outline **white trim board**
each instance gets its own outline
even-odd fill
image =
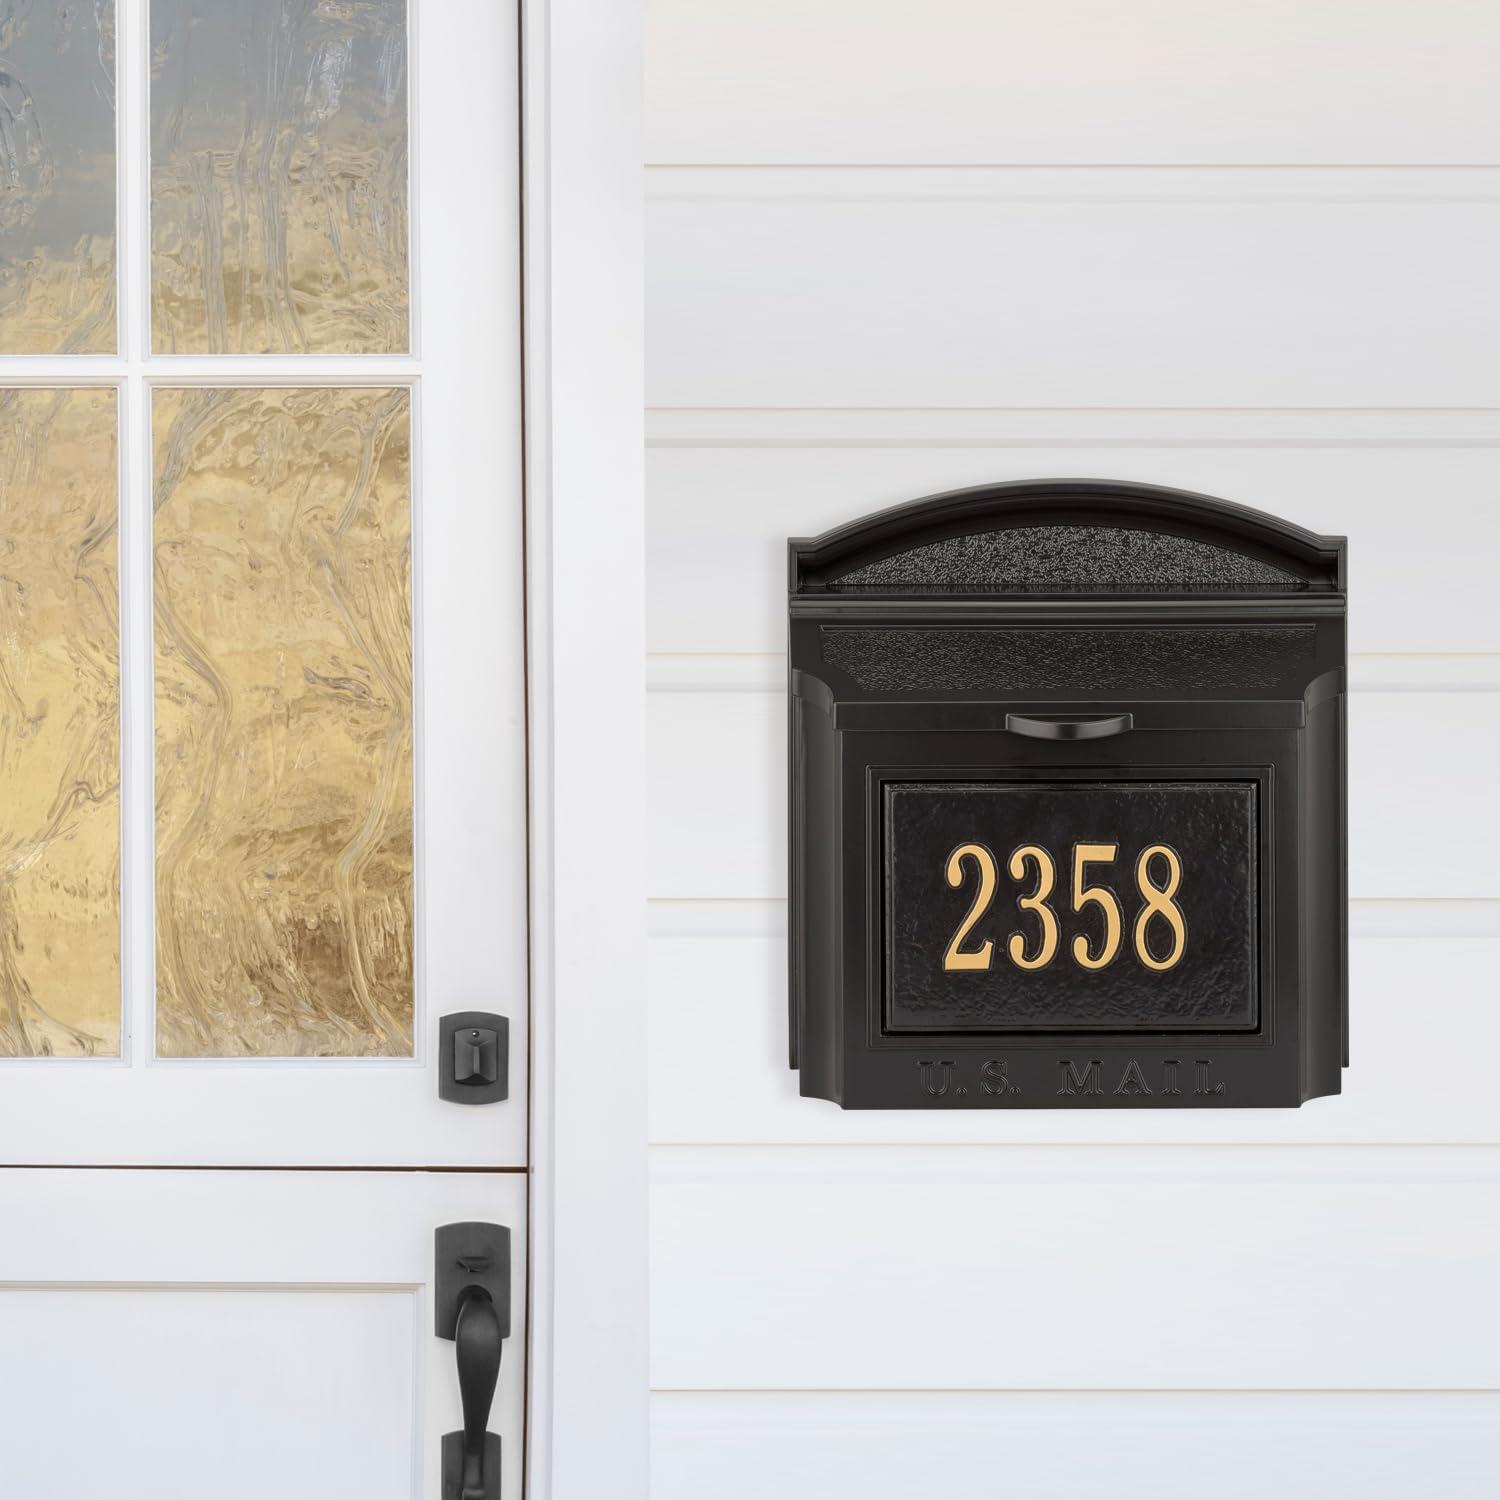
[[[532,1262],[527,1483],[532,1500],[643,1500],[647,1492],[647,1287],[643,868],[644,697],[638,685],[644,634],[640,129],[641,0],[521,0],[525,373],[533,995]],[[610,726],[609,754],[599,754],[601,724]]]

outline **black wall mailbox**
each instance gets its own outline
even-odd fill
[[[1182,1107],[1292,1106],[1338,1090],[1346,1058],[1345,543],[1224,501],[1150,486],[1093,481],[1043,481],[980,487],[903,505],[790,546],[790,1054],[803,1092],[855,1108]]]

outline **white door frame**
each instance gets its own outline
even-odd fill
[[[643,296],[641,94],[643,0],[521,0],[525,412],[532,915],[532,1268],[528,1476],[532,1500],[643,1500],[647,1493],[648,1405],[644,800]]]

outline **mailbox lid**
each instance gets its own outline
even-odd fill
[[[1059,606],[1042,624],[1006,619],[1002,602],[988,604],[984,621],[950,623],[939,614],[913,619],[799,617],[792,622],[791,653],[797,670],[823,678],[840,703],[902,699],[925,702],[1170,702],[1300,700],[1311,682],[1327,673],[1341,671],[1345,657],[1343,619],[1305,614],[1281,621],[1186,618],[1182,601],[1169,601],[1178,617],[1140,624],[1127,618],[1083,619]]]
[[[1229,502],[1160,487],[1094,480],[1046,480],[961,490],[898,506],[813,538],[790,541],[790,658],[794,670],[821,678],[839,703],[901,697],[924,702],[1013,699],[1300,699],[1315,680],[1345,667],[1345,543]]]
[[[1344,590],[1345,540],[1318,535],[1269,514],[1197,493],[1119,481],[1050,479],[981,486],[939,494],[884,510],[814,538],[791,539],[789,590],[794,599],[1061,597],[1125,597],[1139,595],[1281,598],[1340,593]]]

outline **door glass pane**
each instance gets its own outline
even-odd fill
[[[412,1047],[412,692],[409,390],[405,389],[162,389],[154,392],[157,928],[157,1050],[163,1056],[410,1055]]]
[[[119,1052],[119,701],[116,398],[113,389],[13,389],[0,391],[0,797],[0,1056],[115,1055]]]
[[[116,349],[115,278],[116,197],[113,0],[0,0],[0,354],[108,353]]]
[[[407,77],[405,0],[151,0],[151,268],[153,348],[160,353],[397,353],[408,349]]]

